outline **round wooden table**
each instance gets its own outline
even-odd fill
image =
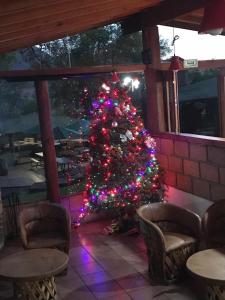
[[[210,249],[198,252],[191,256],[187,261],[186,265],[188,270],[192,275],[194,277],[196,277],[205,282],[206,290],[206,297],[203,299],[216,300],[225,300],[225,249],[219,248],[217,249]]]
[[[68,262],[68,255],[58,250],[54,249],[35,249],[31,250],[26,250],[22,252],[16,253],[3,258],[0,263],[0,276],[4,279],[13,281],[15,290],[14,291],[16,299],[37,300],[50,300],[57,299],[56,288],[54,276],[55,275],[60,273],[67,268]]]

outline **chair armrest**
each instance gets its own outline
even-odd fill
[[[200,239],[201,235],[201,220],[200,216],[193,212],[187,209],[180,207],[176,207],[178,208],[174,215],[173,217],[172,215],[172,220],[173,220],[184,227],[185,228],[189,229],[194,236],[195,238]]]
[[[20,235],[24,248],[27,248],[28,244],[27,233],[25,227],[25,225],[23,221],[23,215],[24,214],[20,213],[18,219],[19,227],[20,231]]]
[[[163,253],[165,250],[165,239],[163,233],[159,227],[159,226],[148,220],[143,218],[144,217],[139,216],[140,220],[140,228],[142,233],[143,233],[147,247],[152,250],[160,251]]]
[[[63,214],[61,215],[63,226],[65,238],[68,242],[70,242],[71,230],[71,219],[70,215],[66,209],[67,208],[65,208],[61,206],[62,211],[63,209]]]

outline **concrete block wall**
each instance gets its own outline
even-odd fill
[[[160,133],[153,135],[157,144],[157,157],[161,167],[165,170],[165,183],[186,192],[214,201],[225,198],[225,138],[219,138],[185,134]]]

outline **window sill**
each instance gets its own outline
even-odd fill
[[[225,138],[218,137],[214,137],[201,135],[190,134],[182,133],[174,133],[164,132],[166,133],[160,132],[162,133],[158,132],[156,133],[152,133],[152,136],[155,138],[161,138],[173,140],[180,141],[188,142],[197,144],[214,146],[225,147]]]

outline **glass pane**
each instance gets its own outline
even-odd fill
[[[96,76],[87,76],[66,80],[49,81],[49,92],[51,101],[52,111],[53,128],[56,145],[56,154],[58,162],[58,170],[60,186],[60,194],[63,196],[77,192],[83,191],[85,187],[85,165],[86,157],[82,157],[82,153],[88,148],[88,140],[90,120],[90,115],[89,113],[93,99],[95,98],[99,89],[103,83],[110,84],[112,76],[110,73],[105,75]],[[125,73],[119,75],[122,82],[126,82],[138,80],[140,84],[137,88],[130,86],[128,93],[139,114],[143,116],[142,114],[145,101],[145,88],[144,73]],[[64,165],[60,163],[65,159],[66,162],[70,158],[71,165],[68,164]]]
[[[39,121],[37,112],[36,97],[34,86],[32,82],[16,83],[11,83],[4,81],[0,81],[1,94],[0,95],[1,106],[0,113],[0,186],[6,221],[6,235],[13,235],[18,234],[16,223],[16,215],[20,205],[46,199],[46,188],[43,161],[35,155],[42,150],[42,145],[40,139]]]
[[[4,55],[0,55],[0,66],[2,69],[6,69],[6,58],[11,69],[35,69],[46,68],[67,67],[90,66],[108,65],[127,64],[138,64],[142,63],[142,32],[137,32],[132,34],[124,35],[122,34],[121,25],[119,23],[109,25],[71,36],[37,45]],[[163,44],[163,49],[166,47]]]
[[[180,125],[182,133],[189,133],[202,135],[215,136],[219,136],[220,134],[219,126],[218,95],[218,83],[217,79],[218,71],[213,69],[207,69],[203,70],[187,70],[178,72],[178,82],[180,118]]]

